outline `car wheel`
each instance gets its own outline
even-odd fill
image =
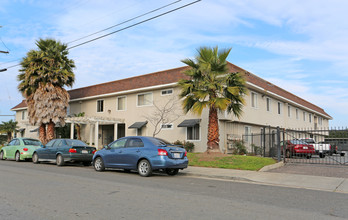
[[[324,153],[320,153],[319,156],[321,158],[325,158],[325,154]]]
[[[166,173],[171,176],[177,175],[179,171],[179,169],[166,169]]]
[[[15,155],[15,160],[16,162],[20,162],[20,154],[18,150]]]
[[[343,153],[340,153],[340,156],[345,156],[345,155],[344,151]]]
[[[144,159],[140,161],[138,165],[138,172],[140,176],[147,177],[151,175],[152,174],[152,170],[151,165],[148,160]]]
[[[93,165],[95,169],[95,170],[100,172],[105,170],[105,167],[103,161],[101,157],[98,157],[94,160]]]
[[[4,154],[2,150],[0,153],[0,160],[4,160]]]
[[[60,154],[58,154],[56,158],[56,162],[57,166],[63,166],[64,164],[64,160],[62,155]]]
[[[38,164],[39,162],[39,158],[37,154],[38,153],[34,153],[32,157],[32,161],[34,164]]]
[[[309,159],[313,156],[311,155],[307,155],[307,157],[305,158]]]
[[[83,162],[83,166],[90,166],[91,164],[91,162]]]
[[[289,150],[286,150],[286,158],[291,158],[291,154]]]

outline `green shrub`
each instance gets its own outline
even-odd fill
[[[262,148],[258,146],[254,145],[256,144],[251,144],[252,150],[254,152],[251,152],[255,155],[261,155],[262,153]]]
[[[194,143],[187,141],[188,142],[184,141],[176,140],[178,141],[176,141],[172,144],[176,145],[180,145],[184,147],[187,152],[193,152],[194,150]]]
[[[239,140],[234,140],[236,141],[233,141],[232,153],[238,155],[243,155],[247,153],[247,151],[246,146],[245,146],[243,141]]]

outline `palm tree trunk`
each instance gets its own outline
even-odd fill
[[[210,107],[209,111],[209,115],[208,134],[207,151],[208,153],[213,152],[220,152],[219,143],[219,131],[218,118],[217,109],[214,107]]]
[[[9,143],[11,141],[12,137],[12,132],[7,132],[7,142]]]
[[[49,123],[48,122],[47,133],[47,142],[55,138],[55,124],[51,119]]]
[[[46,124],[42,123],[41,124],[39,128],[39,138],[42,144],[45,145],[47,143],[46,134]]]

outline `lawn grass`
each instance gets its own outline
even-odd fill
[[[209,167],[218,168],[233,169],[248,170],[254,170],[252,171],[258,170],[267,165],[275,164],[276,162],[274,159],[254,156],[232,155],[219,155],[221,156],[216,155],[208,156],[202,153],[188,153],[187,155],[189,162],[189,166]]]

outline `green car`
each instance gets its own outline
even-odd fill
[[[42,145],[40,141],[36,139],[26,138],[15,138],[10,141],[8,145],[0,149],[0,160],[9,159],[14,159],[18,162],[22,160],[27,160],[32,158],[32,155],[35,150],[41,147],[41,145]]]

